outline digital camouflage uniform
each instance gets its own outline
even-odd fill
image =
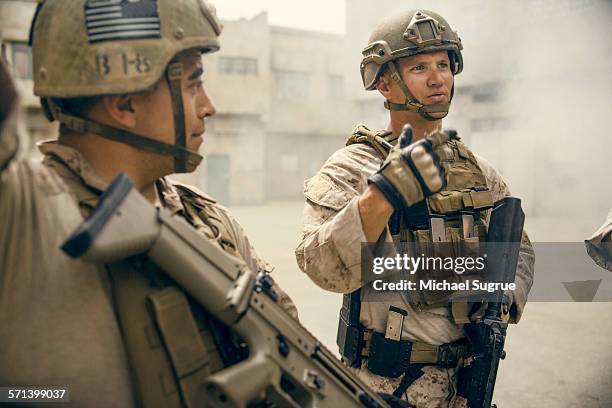
[[[587,252],[596,263],[603,268],[612,271],[612,209],[611,209],[605,221],[599,229],[590,237],[585,241]]]
[[[372,146],[364,144],[352,144],[335,152],[314,177],[305,182],[304,193],[306,200],[303,216],[303,238],[295,251],[299,266],[315,283],[324,289],[339,293],[349,293],[361,288],[361,243],[366,242],[358,209],[358,199],[367,187],[367,179],[379,169],[383,162],[383,156]],[[360,320],[364,328],[384,333],[390,304],[407,310],[402,330],[402,339],[437,345],[453,342],[464,336],[461,325],[454,324],[449,307],[442,307],[419,312],[409,304],[405,303],[398,292],[387,292],[388,302],[369,301],[375,295],[364,286]],[[464,398],[454,398],[457,370],[425,365],[423,375],[410,386],[403,398],[420,408],[449,407],[463,406]],[[522,241],[516,278],[517,290],[509,294],[512,299],[510,322],[517,322],[521,316],[533,278],[534,254],[528,238],[524,232]],[[508,187],[502,178],[492,166],[481,157],[476,158],[496,201],[510,194]],[[376,375],[368,371],[363,362],[357,374],[378,392],[392,393],[400,383],[401,377],[394,379]],[[392,243],[392,237],[387,226],[379,241]],[[361,124],[354,132],[370,131]]]

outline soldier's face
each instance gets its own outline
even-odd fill
[[[203,137],[205,130],[205,118],[212,116],[217,112],[203,85],[203,81],[204,71],[200,51],[195,51],[185,56],[184,61],[184,73],[182,79],[182,88],[183,106],[185,117],[186,126],[187,148],[193,151],[197,151],[203,141]]]
[[[187,149],[197,151],[202,143],[205,130],[205,118],[215,114],[216,110],[203,85],[203,67],[199,51],[195,50],[182,54],[177,60],[183,63],[183,74],[181,82]],[[139,133],[169,144],[175,144],[175,136],[173,112],[170,91],[167,81],[161,80],[156,89],[145,97],[143,109],[136,110],[140,113],[137,123]]]
[[[413,95],[417,100],[425,105],[441,104],[449,102],[453,83],[453,75],[451,70],[449,57],[447,51],[439,51],[437,52],[429,53],[411,56],[400,59],[400,66],[402,77],[404,81]],[[391,101],[399,103],[404,102],[405,97],[401,89],[394,81],[390,81]]]

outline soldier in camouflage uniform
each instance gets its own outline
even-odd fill
[[[466,242],[483,238],[491,205],[510,193],[505,181],[488,162],[476,155],[452,132],[442,133],[442,119],[448,112],[453,93],[454,76],[463,69],[460,38],[440,15],[426,10],[413,11],[398,14],[384,21],[372,34],[361,64],[362,79],[367,90],[377,89],[386,99],[385,107],[390,110],[390,122],[386,130],[372,130],[364,125],[358,125],[344,147],[333,154],[314,177],[305,182],[304,194],[306,198],[303,223],[303,237],[295,252],[299,267],[318,285],[326,290],[346,294],[338,334],[338,340],[344,360],[355,367],[359,376],[378,391],[397,395],[419,408],[466,406],[466,400],[457,394],[457,375],[462,363],[461,358],[444,365],[440,364],[443,349],[460,350],[465,337],[462,325],[471,319],[467,311],[445,301],[434,303],[414,302],[397,292],[385,292],[385,302],[380,301],[362,279],[361,243],[387,243],[431,241],[432,230],[410,221],[415,218],[433,223],[428,217],[435,213],[446,217],[442,232],[448,241],[462,245]],[[402,375],[386,375],[385,362],[372,373],[373,337],[386,332],[391,314],[399,311],[403,315],[400,335],[402,347],[410,347],[409,355],[397,355],[398,359],[407,359],[409,367]],[[534,254],[527,235],[523,232],[516,278],[517,289],[506,294],[505,310],[510,321],[516,323],[521,317],[533,279]],[[475,224],[468,237],[452,218],[465,211],[474,214]],[[347,322],[347,301],[352,305],[359,301],[357,326]],[[406,124],[411,125],[412,145],[405,138],[399,147],[397,141]],[[389,144],[396,145],[389,152]]]
[[[257,255],[239,223],[214,199],[192,187],[170,181],[163,176],[193,171],[203,158],[196,152],[202,142],[206,119],[216,111],[203,86],[201,54],[218,50],[221,27],[213,9],[202,0],[148,0],[138,1],[53,0],[40,2],[32,25],[35,94],[41,97],[47,116],[60,122],[59,139],[39,146],[45,160],[41,163],[16,159],[18,137],[13,131],[0,134],[0,349],[0,384],[15,386],[69,386],[72,407],[164,407],[203,406],[201,384],[208,375],[245,357],[245,345],[181,290],[164,290],[177,285],[145,258],[139,257],[108,265],[91,265],[69,258],[59,247],[94,207],[111,180],[122,171],[133,179],[135,187],[150,201],[177,214],[228,253],[243,259],[253,271],[271,271],[271,266]],[[3,66],[0,62],[0,132],[13,106],[15,94]],[[281,291],[280,301],[294,317],[297,312],[288,296]]]

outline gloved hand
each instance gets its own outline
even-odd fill
[[[393,148],[380,169],[368,179],[369,183],[375,184],[394,208],[398,210],[406,206],[411,206],[440,191],[446,184],[445,172],[436,153],[433,149],[432,140],[435,140],[436,146],[442,140],[448,140],[449,136],[441,132],[436,132],[417,142],[410,144],[412,137],[412,128],[405,126],[397,146]]]

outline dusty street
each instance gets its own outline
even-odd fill
[[[507,359],[501,363],[494,401],[502,408],[612,408],[612,303],[532,303],[528,305],[519,325],[510,327],[506,343]],[[293,251],[300,237],[302,202],[270,202],[264,206],[232,207],[232,211],[244,226],[260,254],[277,267],[273,275],[297,304],[301,322],[333,351],[337,352],[335,341],[338,311],[341,303],[341,295],[326,292],[316,286],[296,266]],[[579,241],[591,233],[603,220],[605,214],[594,215],[588,220],[561,223],[543,219],[527,219],[526,226],[532,241]]]

